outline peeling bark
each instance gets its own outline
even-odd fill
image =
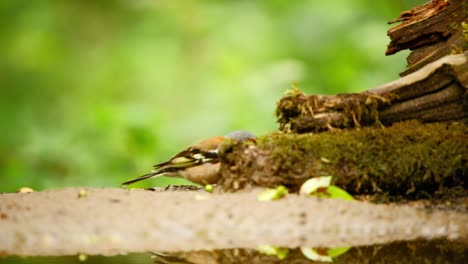
[[[463,0],[433,0],[425,4],[401,13],[398,18],[389,22],[390,23],[402,22],[402,23],[389,29],[387,33],[391,40],[385,55],[390,55],[402,50],[409,49],[413,52],[407,57],[408,64],[408,68],[400,74],[403,76],[418,70],[425,65],[438,59],[446,55],[462,53],[467,50],[468,32],[468,2]]]
[[[324,131],[335,128],[351,128],[377,124],[389,125],[393,122],[414,119],[424,122],[463,120],[468,117],[468,53],[447,56],[435,62],[428,65],[416,72],[397,80],[359,94],[340,94],[332,96],[308,95],[295,91],[278,102],[276,114],[281,130],[285,132],[303,133]]]

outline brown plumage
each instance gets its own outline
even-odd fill
[[[235,131],[223,136],[219,136],[207,139],[202,141],[196,145],[192,146],[181,152],[165,162],[154,165],[152,172],[131,180],[127,181],[122,184],[124,187],[139,181],[146,179],[165,175],[168,176],[172,176],[181,177],[198,184],[202,184],[203,185],[216,183],[219,179],[218,171],[220,166],[218,156],[218,147],[227,139],[242,140],[254,140],[255,136],[251,133],[247,131]]]

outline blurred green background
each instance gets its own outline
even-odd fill
[[[389,40],[385,33],[389,27],[386,22],[397,17],[399,13],[424,1],[323,0],[309,1],[161,1],[140,0],[100,1],[32,1],[1,0],[0,6],[0,191],[10,192],[26,185],[36,190],[69,186],[119,186],[121,182],[148,172],[153,164],[163,161],[197,140],[237,129],[247,129],[259,135],[274,131],[277,127],[274,116],[275,104],[294,81],[305,93],[326,94],[362,91],[397,78],[406,65],[405,52],[389,57],[383,55]],[[151,180],[134,186],[166,185],[166,181]]]

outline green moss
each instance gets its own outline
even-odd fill
[[[457,29],[458,31],[458,24],[456,22],[452,22],[451,24],[450,22],[449,28],[456,31]]]
[[[463,38],[465,42],[465,44],[468,43],[468,23],[464,21],[463,21],[461,25],[462,25],[463,30],[462,35],[463,33]]]
[[[222,159],[223,164],[221,186],[226,190],[233,190],[249,186],[275,187],[282,184],[292,191],[298,191],[301,184],[311,177],[330,175],[334,177],[334,184],[353,194],[378,194],[392,199],[400,197],[407,199],[434,197],[449,193],[459,195],[461,186],[462,190],[466,189],[468,147],[467,146],[467,129],[463,123],[445,123],[423,124],[414,121],[399,123],[387,128],[375,128],[370,127],[350,130],[337,130],[316,134],[295,134],[273,133],[258,139],[256,147],[239,144],[231,147],[229,152],[225,152]]]

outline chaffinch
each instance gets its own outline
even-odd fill
[[[182,151],[167,161],[153,166],[154,168],[150,173],[122,183],[123,187],[145,179],[166,175],[169,176],[181,177],[195,183],[204,185],[216,183],[219,179],[219,173],[220,164],[218,156],[218,150],[220,146],[225,140],[230,139],[238,141],[246,141],[250,140],[255,141],[255,135],[248,131],[244,130],[237,130],[239,131],[234,131],[224,136],[218,136],[203,140],[197,144]]]

